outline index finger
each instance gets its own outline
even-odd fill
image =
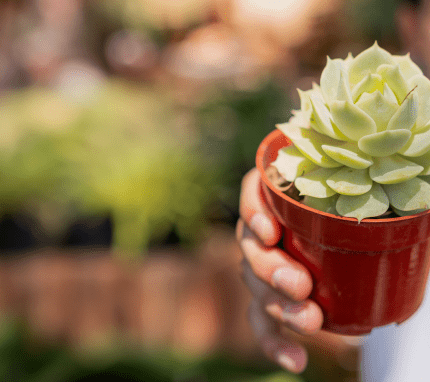
[[[248,172],[242,180],[239,211],[240,216],[265,245],[270,246],[276,245],[280,240],[282,236],[282,231],[280,223],[277,220],[264,201],[261,186],[261,178],[258,170],[255,168]]]

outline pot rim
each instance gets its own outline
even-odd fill
[[[425,215],[430,214],[430,209],[414,215],[392,218],[369,218],[363,219],[359,224],[357,219],[348,217],[338,216],[329,213],[323,212],[307,206],[291,198],[274,186],[270,181],[266,173],[263,163],[266,152],[271,143],[276,140],[283,137],[286,141],[291,142],[281,131],[276,129],[268,134],[262,141],[257,149],[256,160],[256,166],[259,171],[261,178],[265,185],[285,201],[293,204],[298,207],[313,213],[324,216],[331,219],[347,222],[354,222],[361,225],[369,225],[385,223],[386,224],[391,224],[421,218]]]

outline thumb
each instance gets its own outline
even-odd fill
[[[257,169],[255,167],[245,175],[242,182],[239,213],[241,217],[247,225],[266,246],[274,246],[281,240],[282,234],[282,230],[281,225],[270,210],[264,200],[262,192],[260,175]]]

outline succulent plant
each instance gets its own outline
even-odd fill
[[[389,210],[401,216],[414,214],[430,208],[430,186],[428,182],[430,173],[430,80],[425,77],[419,67],[410,59],[409,54],[402,56],[392,55],[375,44],[353,58],[350,53],[346,59],[329,59],[321,75],[320,85],[314,84],[311,90],[304,91],[298,90],[301,102],[301,110],[294,110],[290,121],[277,126],[294,144],[279,150],[277,160],[272,163],[287,181],[292,182],[304,197],[303,203],[318,210],[343,216],[357,218],[359,222],[365,218],[385,215]]]

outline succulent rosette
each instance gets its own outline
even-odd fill
[[[277,159],[272,164],[287,181],[292,182],[304,197],[303,203],[318,210],[343,216],[356,218],[360,221],[365,218],[381,216],[390,210],[401,216],[414,214],[430,208],[430,185],[427,181],[430,174],[430,80],[425,77],[419,67],[406,55],[402,56],[392,55],[375,42],[373,46],[353,58],[350,53],[346,59],[328,59],[321,76],[320,85],[314,84],[312,90],[300,91],[301,110],[294,110],[289,122],[277,126],[294,144],[279,150]]]

